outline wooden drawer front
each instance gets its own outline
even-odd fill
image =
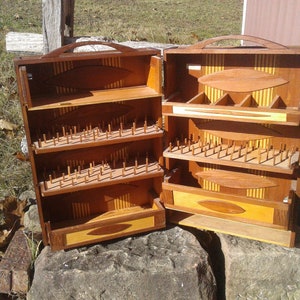
[[[173,184],[169,184],[163,183],[163,190],[165,206],[168,209],[181,211],[189,213],[207,215],[225,219],[232,220],[277,228],[287,229],[289,224],[290,203],[276,203],[269,201],[263,201],[255,199],[225,194],[217,192],[206,191],[196,188]]]
[[[59,222],[50,224],[50,222],[46,223],[49,238],[49,242],[52,250],[58,250],[76,247],[121,237],[162,228],[165,228],[165,211],[163,207],[159,202],[158,199],[154,199],[152,207],[139,207],[139,206],[110,211],[106,213],[85,218],[66,222]]]
[[[73,247],[102,241],[129,235],[135,233],[149,230],[155,227],[155,216],[148,217],[109,225],[99,226],[95,225],[91,228],[84,230],[73,231],[68,233],[64,229],[62,233],[53,231],[50,235],[50,244],[52,249],[55,250],[64,249]]]

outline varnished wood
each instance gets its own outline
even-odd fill
[[[274,137],[274,136],[283,138],[283,134],[277,128],[267,127],[261,124],[257,123],[247,123],[231,122],[227,122],[216,120],[212,120],[208,122],[201,122],[193,121],[199,130],[204,131],[215,136],[219,137],[223,139],[239,141],[248,141],[267,138]]]
[[[290,152],[287,157],[283,154],[281,158],[281,153],[279,149],[269,152],[269,156],[267,149],[261,152],[257,149],[252,150],[251,148],[243,147],[242,146],[234,147],[234,145],[224,144],[219,145],[216,149],[209,144],[199,148],[198,144],[195,144],[193,152],[191,148],[184,146],[179,149],[175,147],[170,150],[170,147],[164,151],[164,156],[168,158],[178,159],[206,163],[211,163],[226,166],[231,166],[271,172],[279,172],[283,174],[293,174],[295,165],[297,168],[299,157],[299,151],[295,152]]]
[[[263,123],[272,124],[279,124],[295,126],[299,126],[300,122],[300,112],[296,109],[271,109],[267,108],[261,109],[262,108],[243,107],[243,108],[231,106],[227,107],[222,107],[212,106],[197,104],[189,104],[173,102],[164,102],[163,105],[163,113],[166,115],[170,115],[182,117],[193,118],[198,118],[220,120],[225,120],[241,122]]]
[[[24,123],[26,132],[42,230],[44,245],[50,244],[52,250],[66,249],[162,228],[165,226],[165,212],[157,197],[161,194],[163,173],[162,142],[163,135],[161,101],[162,72],[159,51],[155,49],[136,49],[113,43],[83,42],[64,46],[43,56],[15,59]],[[72,53],[75,48],[91,45],[104,46],[110,49],[93,53]]]
[[[245,212],[245,209],[244,209],[238,205],[237,205],[233,203],[229,203],[213,200],[201,200],[203,201],[199,201],[198,204],[207,208],[211,210],[214,210],[222,213],[235,214],[240,214]]]
[[[72,95],[56,97],[56,103],[51,97],[43,98],[39,98],[39,105],[28,109],[30,110],[28,111],[51,109],[66,107],[79,106],[113,102],[126,101],[137,99],[150,98],[160,96],[156,91],[146,86],[138,86],[140,87],[119,88],[121,89],[111,90],[91,91],[87,93],[80,93],[76,95]]]
[[[228,187],[235,189],[260,188],[269,188],[277,186],[275,182],[257,175],[234,172],[222,170],[208,170],[206,171],[199,172],[195,174],[201,178],[202,178],[223,186]]]
[[[218,72],[203,76],[198,79],[200,83],[205,84],[210,86],[221,90],[240,93],[243,92],[245,93],[264,89],[269,88],[288,83],[288,81],[280,77],[275,76],[267,73],[253,70],[243,69],[231,69]]]
[[[256,240],[264,242],[271,243],[286,247],[293,247],[295,242],[295,232],[288,230],[287,231],[275,228],[262,227],[258,225],[245,223],[234,221],[222,219],[210,216],[196,215],[177,212],[169,215],[168,218],[171,223],[207,230],[211,230],[222,233],[234,235],[244,238]]]
[[[278,43],[264,39],[257,37],[246,35],[229,35],[227,36],[220,36],[211,38],[200,42],[195,44],[195,45],[190,46],[190,49],[194,48],[199,49],[203,49],[217,42],[227,40],[231,40],[250,41],[250,42],[258,44],[265,48],[269,50],[282,50],[286,51],[287,49],[288,48]],[[222,50],[226,52],[226,48]]]
[[[288,83],[288,81],[280,77],[275,76],[264,72],[254,70],[246,69],[240,69],[231,69],[218,72],[206,75],[199,78],[198,81],[203,84],[226,91],[235,92],[250,92],[268,88],[274,87]]]
[[[164,50],[165,79],[165,100],[162,110],[165,119],[166,145],[163,154],[166,160],[167,175],[163,187],[162,199],[168,212],[169,221],[184,225],[212,230],[293,247],[295,240],[296,212],[295,180],[299,181],[300,118],[299,107],[300,49],[293,49],[262,39],[248,36],[232,35],[208,39],[191,46],[185,46]],[[260,45],[255,47],[232,46],[220,46],[216,44],[225,40],[233,40],[237,46],[241,39]]]
[[[50,238],[53,250],[57,250],[77,247],[85,244],[103,241],[114,238],[131,235],[138,233],[165,227],[165,222],[163,217],[164,213],[164,209],[159,203],[159,201],[154,199],[153,207],[134,207],[116,211],[112,211],[102,215],[91,217],[93,218],[79,220],[71,222],[55,223],[53,225],[50,232]]]
[[[276,201],[276,199],[258,199],[250,197],[246,197],[240,196],[236,194],[221,193],[217,191],[211,191],[199,188],[177,183],[171,183],[163,182],[162,186],[165,193],[167,191],[166,195],[171,198],[167,198],[170,200],[173,196],[174,195],[168,192],[172,191],[176,191],[188,194],[189,193],[194,195],[198,195],[204,199],[208,199],[217,198],[218,200],[222,200],[226,201],[226,200],[238,202],[244,202],[255,205],[260,205],[268,207],[271,207],[275,209],[287,210],[290,203],[291,205],[291,199],[285,202],[281,201]],[[169,202],[174,204],[174,200]]]
[[[161,128],[157,127],[156,124],[150,125],[145,128],[140,125],[140,127],[138,127],[133,136],[131,128],[127,128],[123,129],[121,135],[118,130],[114,130],[108,135],[106,135],[106,132],[100,132],[95,128],[91,129],[90,132],[85,134],[83,131],[74,133],[71,138],[63,135],[63,133],[59,138],[55,137],[51,139],[47,139],[44,141],[39,142],[37,141],[34,142],[34,150],[36,154],[48,153],[52,152],[69,150],[78,149],[101,146],[102,145],[106,145],[122,143],[131,142],[147,139],[151,139],[161,137],[163,136],[163,132]]]
[[[116,67],[105,66],[99,65],[99,66],[96,65],[92,66],[79,66],[75,68],[62,72],[46,80],[46,84],[51,85],[58,86],[66,88],[70,88],[86,90],[94,90],[103,89],[106,85],[111,84],[126,77],[129,73],[129,71],[125,69]]]
[[[48,196],[68,193],[76,191],[99,187],[103,186],[114,185],[121,183],[125,181],[128,183],[133,181],[147,179],[145,178],[162,177],[164,172],[157,162],[150,162],[147,164],[139,164],[135,171],[133,165],[127,166],[125,170],[122,168],[114,168],[108,165],[103,166],[101,165],[95,165],[88,169],[81,169],[80,172],[76,171],[69,174],[45,181],[40,183],[40,187],[42,196]]]

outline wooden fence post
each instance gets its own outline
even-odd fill
[[[43,28],[43,38],[44,46],[43,52],[47,53],[64,45],[65,41],[65,38],[69,38],[73,36],[74,12],[75,0],[42,0]]]
[[[74,16],[75,0],[63,0],[63,13],[64,11],[63,18],[65,26],[64,37],[64,38],[68,38],[73,37],[74,23]],[[64,43],[65,45],[65,40]]]

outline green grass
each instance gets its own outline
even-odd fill
[[[241,32],[243,0],[102,0],[75,0],[74,31],[74,36],[98,36],[105,37],[109,40],[125,41],[130,40],[163,43],[190,44],[211,37],[230,34],[237,34]],[[9,31],[42,33],[42,0],[0,0],[1,9],[0,14],[0,118],[17,125],[18,129],[12,132],[6,132],[0,129],[0,201],[5,195],[17,196],[23,191],[31,187],[30,167],[28,163],[20,162],[15,158],[14,153],[20,150],[20,141],[24,135],[24,131],[17,91],[13,61],[14,55],[5,51],[5,36]]]
[[[242,10],[242,5],[243,1],[239,0],[172,0],[127,0],[129,1],[117,0],[113,1],[107,0],[102,1],[90,1],[90,5],[86,7],[86,1],[77,1],[76,6],[74,33],[81,35],[98,35],[107,37],[109,39],[115,39],[119,41],[130,40],[169,43],[178,43],[183,44],[192,43],[210,37],[231,34],[238,34],[241,32]]]
[[[0,0],[1,7],[0,14],[0,118],[17,125],[19,129],[9,132],[0,129],[0,200],[7,196],[17,196],[23,191],[32,187],[31,179],[30,164],[17,160],[14,154],[20,150],[20,142],[24,134],[23,124],[17,91],[17,87],[13,62],[14,55],[5,51],[5,36],[10,31],[26,32],[41,33],[42,16],[41,11],[41,5],[42,1],[38,0],[13,0],[15,1]]]

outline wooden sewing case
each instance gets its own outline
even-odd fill
[[[167,218],[174,223],[227,233],[286,246],[294,246],[296,223],[296,208],[299,201],[300,190],[299,175],[300,119],[300,49],[292,49],[261,39],[245,36],[229,36],[210,39],[192,46],[169,49],[164,52],[165,101],[163,105],[163,115],[165,119],[166,146],[163,154],[166,160],[167,175],[163,187],[163,202],[169,213]],[[227,39],[249,41],[259,46],[237,47],[216,46],[215,42],[222,42]]]
[[[53,250],[64,249],[165,227],[165,213],[159,199],[163,177],[162,137],[163,137],[161,109],[162,94],[161,89],[162,73],[160,51],[153,49],[135,49],[111,43],[83,42],[65,46],[46,55],[38,57],[19,58],[15,62],[20,97],[38,206],[44,244],[50,244]],[[101,51],[74,53],[74,49],[84,46],[100,46],[108,48]]]

